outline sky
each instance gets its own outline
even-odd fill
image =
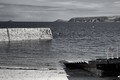
[[[58,19],[69,20],[70,18],[77,17],[82,17],[99,16],[113,16],[120,15],[120,0],[0,0],[0,21],[7,21],[11,20],[16,21],[54,21]]]

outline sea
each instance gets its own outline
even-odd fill
[[[68,22],[70,23],[49,23],[51,24],[46,23],[49,28],[49,25],[52,30],[53,36],[53,40],[49,41],[39,40],[35,40],[17,41],[13,41],[9,42],[5,41],[0,42],[0,66],[9,68],[10,67],[16,68],[17,67],[23,68],[38,69],[58,70],[63,69],[63,65],[59,62],[63,60],[76,62],[79,61],[88,61],[93,59],[106,58],[107,54],[107,50],[112,47],[114,50],[110,52],[113,52],[114,53],[114,57],[116,57],[116,53],[118,53],[120,55],[120,23],[118,22],[110,22],[106,23],[102,22],[98,23],[72,23]],[[43,26],[47,26],[45,24],[45,22]],[[79,80],[83,80],[85,79],[81,79]]]

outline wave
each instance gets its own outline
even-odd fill
[[[0,66],[0,69],[4,69],[15,70],[57,70],[54,68],[39,68],[27,67],[16,67],[4,66]]]

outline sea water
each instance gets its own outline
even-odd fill
[[[69,25],[70,27],[66,29],[63,29],[67,31],[62,31],[62,30],[59,26],[58,30],[54,31],[54,29],[52,30],[53,34],[53,40],[49,41],[32,40],[18,41],[11,41],[10,43],[5,41],[0,42],[0,66],[5,67],[20,67],[25,68],[25,67],[37,69],[59,70],[62,69],[62,65],[58,62],[62,60],[75,61],[83,61],[100,58],[106,58],[106,49],[110,47],[114,47],[115,48],[114,52],[118,52],[116,50],[117,46],[119,49],[120,37],[120,25],[118,22],[117,24],[113,23],[112,25],[109,25],[109,23],[105,24],[105,25],[101,23],[99,24],[96,23],[93,28],[93,25],[87,26],[87,25],[84,27],[78,26],[78,28],[75,27],[71,25]],[[55,29],[57,29],[56,27]]]

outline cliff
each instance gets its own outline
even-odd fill
[[[97,17],[80,17],[72,18],[67,22],[120,22],[120,16],[101,16]]]

